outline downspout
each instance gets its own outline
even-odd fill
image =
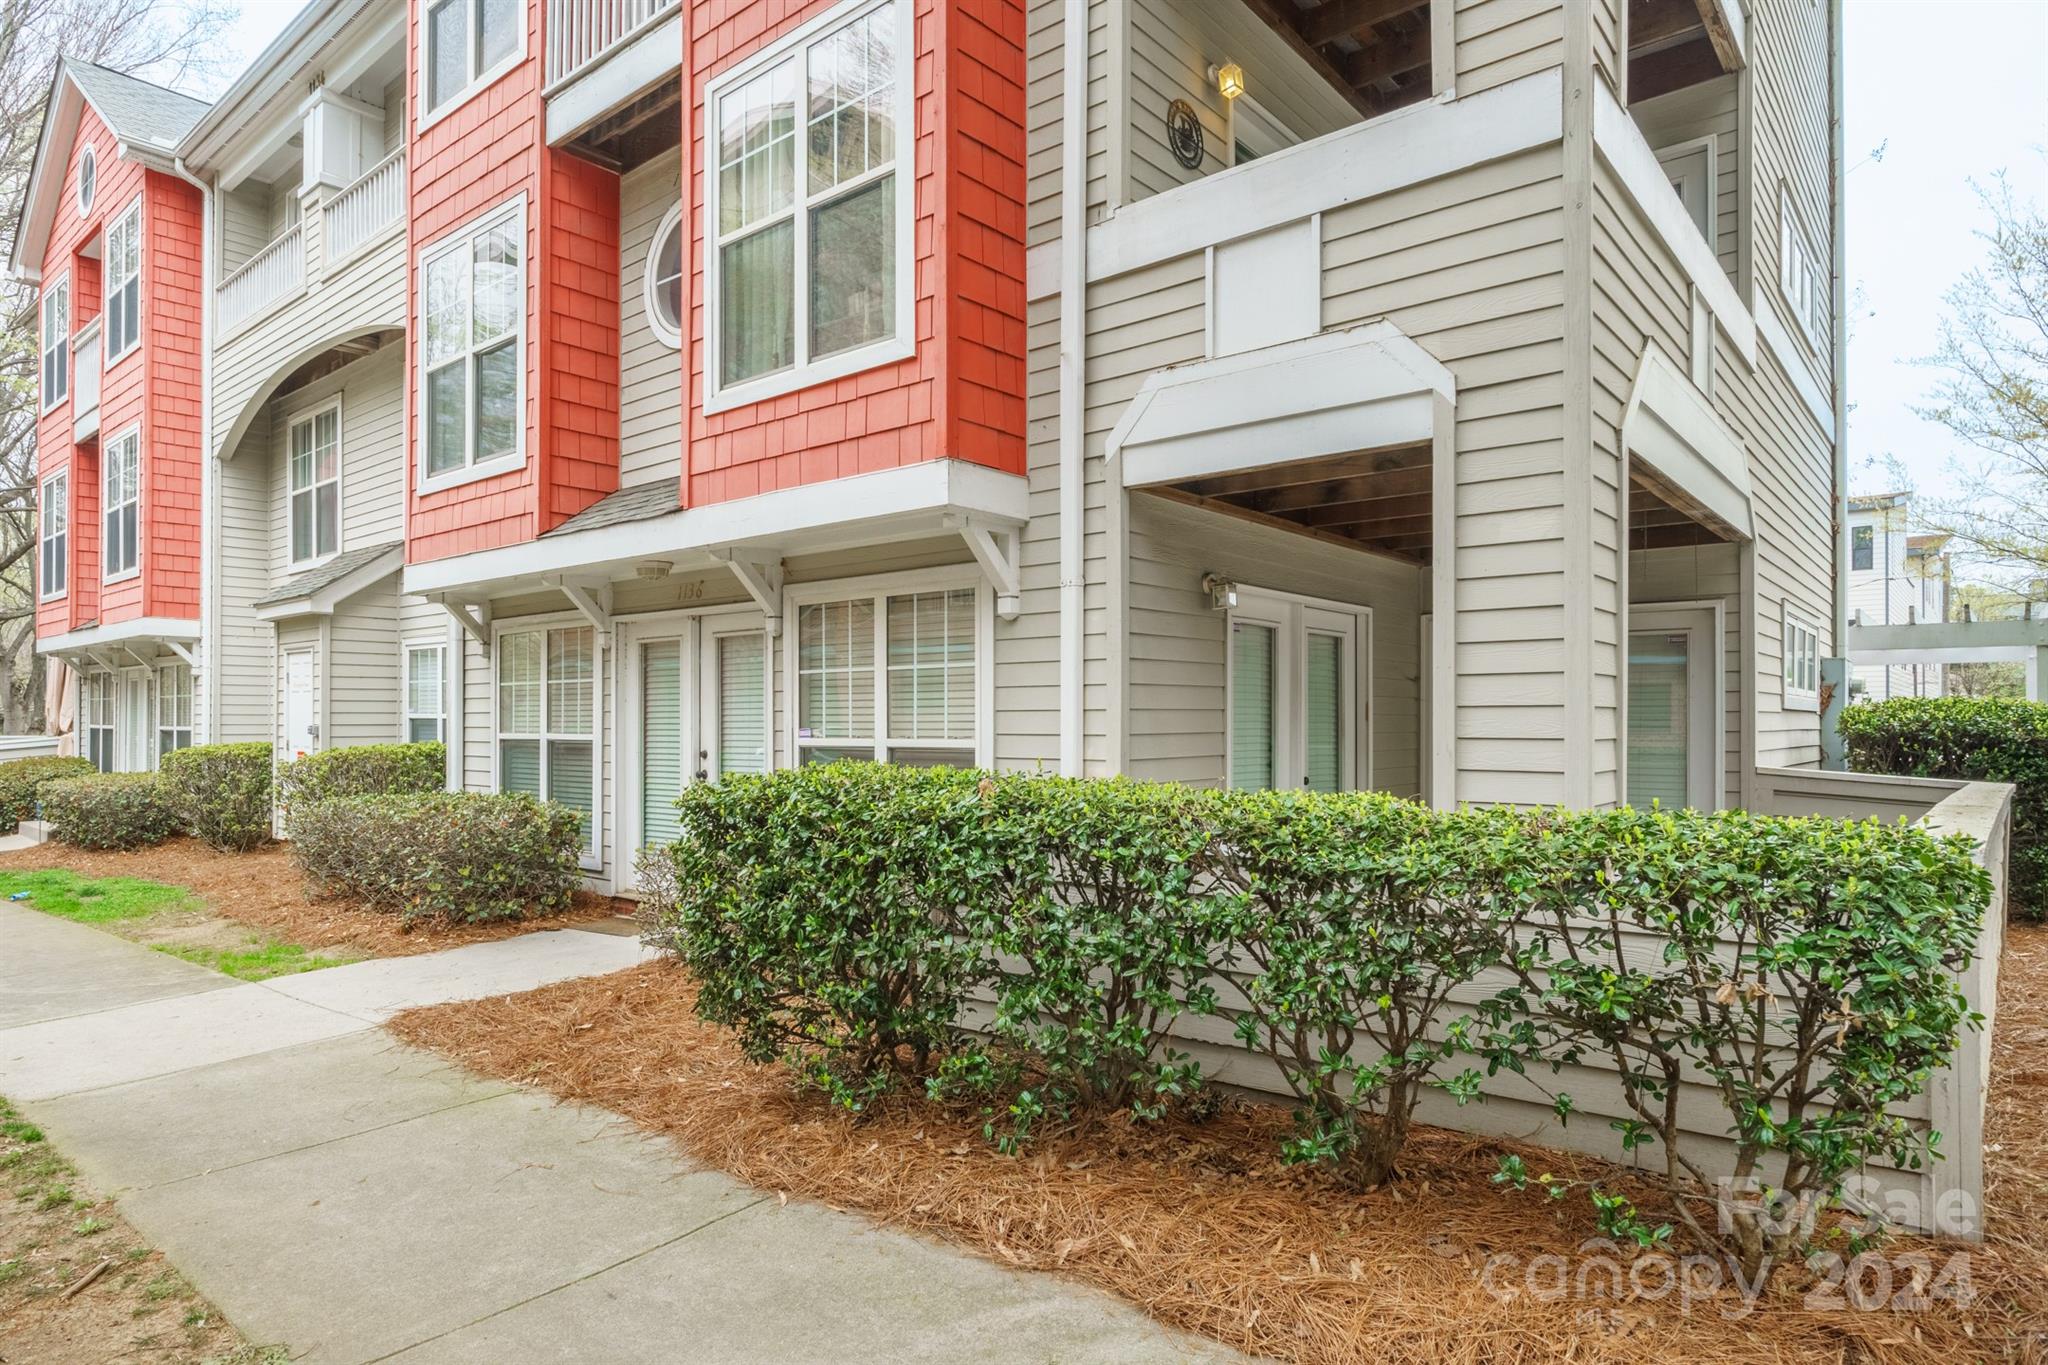
[[[1844,0],[1829,0],[1831,212],[1831,281],[1833,384],[1833,517],[1835,546],[1832,605],[1835,653],[1847,655],[1849,534],[1846,505],[1849,481],[1846,385],[1847,378],[1846,263],[1846,176],[1844,106]],[[1846,769],[1845,747],[1837,723],[1842,705],[1846,704],[1849,672],[1844,664],[1835,683],[1840,694],[1824,712],[1821,734],[1822,767],[1833,770]]]
[[[1089,0],[1066,0],[1062,37],[1063,76],[1059,400],[1060,771],[1063,776],[1080,777],[1084,764],[1084,639],[1085,391],[1086,187]]]
[[[210,186],[190,171],[181,156],[172,161],[172,171],[199,191],[202,203],[202,284],[200,304],[201,468],[202,479],[200,592],[201,638],[193,691],[204,700],[195,706],[193,743],[213,743],[219,709],[217,552],[220,544],[220,504],[212,427],[211,354],[215,280],[215,200]]]

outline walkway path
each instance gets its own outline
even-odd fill
[[[1232,1359],[1220,1348],[1171,1334],[1115,1300],[1050,1277],[1021,1274],[811,1204],[788,1203],[686,1162],[615,1117],[473,1075],[395,1041],[374,1026],[403,1007],[514,991],[634,964],[643,951],[632,938],[574,928],[246,985],[69,921],[0,903],[0,1087],[251,1340],[287,1344],[294,1358],[318,1362],[751,1361],[1137,1362]]]

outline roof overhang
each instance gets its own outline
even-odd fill
[[[1632,471],[1670,504],[1728,538],[1753,540],[1753,520],[1746,452],[1738,438],[1716,414],[1707,398],[1653,341],[1646,345],[1623,418],[1622,437],[1632,462]]]
[[[953,459],[933,459],[887,470],[674,511],[653,517],[405,566],[403,588],[405,594],[459,601],[482,601],[504,592],[528,590],[566,574],[602,581],[630,576],[639,565],[658,560],[682,568],[709,567],[740,555],[755,561],[946,534],[1013,532],[1028,520],[1028,484],[1024,477]]]
[[[190,662],[192,657],[189,647],[200,640],[201,629],[199,621],[159,617],[142,617],[125,621],[81,628],[56,636],[38,638],[37,653],[58,657],[70,662],[82,658],[111,667],[120,656],[146,644],[162,645]]]
[[[1107,451],[1127,489],[1158,486],[1354,451],[1428,443],[1435,431],[1438,400],[1455,402],[1456,386],[1450,371],[1390,323],[1382,321],[1155,372],[1147,378],[1109,438]]]
[[[403,546],[395,544],[382,554],[311,591],[267,601],[257,606],[253,612],[258,620],[274,622],[309,616],[331,615],[337,606],[403,569]]]
[[[87,99],[60,60],[45,107],[46,112],[24,196],[9,261],[9,274],[15,279],[33,283],[40,281],[42,259],[63,192],[62,158],[54,170],[50,167],[52,146],[68,147],[76,136]]]

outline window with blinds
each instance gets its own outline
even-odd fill
[[[766,711],[766,647],[763,635],[753,633],[717,636],[716,661],[718,684],[717,775],[765,773],[768,769],[768,725]]]
[[[1689,767],[1688,638],[1685,634],[1631,633],[1627,687],[1627,800],[1631,806],[1647,810],[1654,800],[1669,810],[1687,807]]]
[[[965,588],[885,595],[806,605],[799,610],[797,658],[798,753],[801,761],[876,757],[901,764],[970,766],[975,762],[979,723],[978,648],[981,595],[977,589]]]
[[[597,853],[595,748],[596,734],[596,647],[594,631],[587,626],[508,633],[498,639],[499,742],[499,790],[525,792],[570,807],[582,817],[586,856]]]
[[[406,653],[406,737],[412,743],[444,740],[445,716],[445,646],[437,645],[409,646]]]
[[[1248,789],[1271,788],[1277,784],[1275,735],[1277,630],[1270,626],[1236,622],[1232,631],[1231,717],[1231,786]]]
[[[1343,666],[1346,641],[1339,636],[1311,631],[1306,637],[1304,673],[1304,726],[1305,752],[1303,786],[1311,790],[1330,792],[1339,790],[1344,780],[1343,748],[1348,741],[1344,722],[1345,692]]]
[[[686,756],[684,752],[681,645],[680,640],[650,641],[641,647],[642,746],[641,771],[641,838],[643,845],[667,845],[680,834],[676,805],[684,783]]]
[[[1239,588],[1239,604],[1230,615],[1227,638],[1228,664],[1226,780],[1231,787],[1297,789],[1333,792],[1370,783],[1369,723],[1359,676],[1370,641],[1370,613],[1274,592]]]

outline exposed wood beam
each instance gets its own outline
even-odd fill
[[[1362,117],[1374,117],[1380,112],[1379,108],[1356,88],[1356,83],[1346,79],[1316,47],[1305,38],[1299,25],[1302,13],[1290,0],[1243,0],[1244,4],[1357,110]]]
[[[1426,519],[1430,510],[1431,500],[1428,493],[1407,497],[1386,499],[1373,502],[1340,503],[1305,509],[1295,514],[1293,518],[1312,526],[1354,525],[1393,520]]]
[[[1682,36],[1698,34],[1704,29],[1696,0],[1630,0],[1628,39],[1631,53],[1662,45]]]
[[[1342,75],[1355,86],[1364,87],[1426,65],[1430,62],[1429,34],[1426,28],[1394,38],[1377,41],[1345,59]]]
[[[1302,16],[1300,34],[1309,43],[1317,46],[1351,35],[1392,18],[1426,8],[1427,0],[1325,0]]]
[[[1631,59],[1628,83],[1630,102],[1634,103],[1697,84],[1724,74],[1720,59],[1705,35]]]
[[[1426,467],[1359,476],[1322,483],[1303,485],[1248,495],[1248,504],[1259,510],[1277,514],[1341,503],[1358,503],[1426,492],[1431,488],[1432,472]]]
[[[1427,466],[1431,458],[1430,447],[1405,445],[1374,448],[1342,455],[1295,461],[1185,482],[1181,487],[1199,496],[1220,496],[1265,491],[1302,485],[1321,485],[1331,480]]]
[[[1351,550],[1379,554],[1411,566],[1424,562],[1414,554],[1384,551],[1351,537],[1320,531],[1283,518],[1271,516],[1221,500],[1201,497],[1170,486],[1161,486],[1142,490],[1160,498],[1286,532],[1315,539]]]

